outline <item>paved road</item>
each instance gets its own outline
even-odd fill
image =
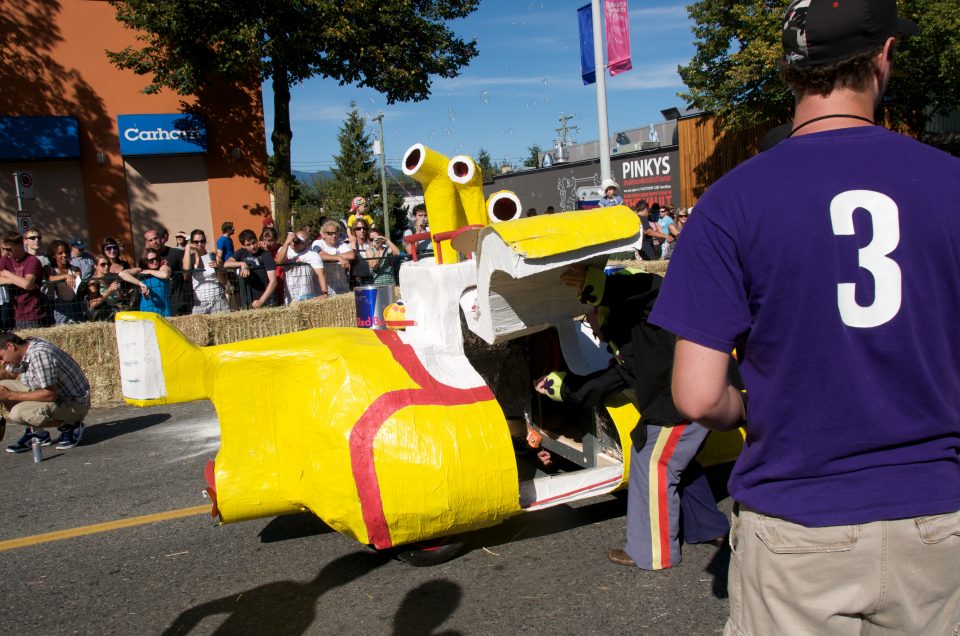
[[[470,551],[452,562],[431,568],[415,568],[379,555],[332,531],[308,514],[219,526],[207,515],[194,512],[184,517],[13,548],[9,542],[41,534],[203,505],[203,465],[215,455],[220,440],[213,408],[206,402],[145,409],[123,407],[93,412],[82,445],[66,452],[45,447],[45,461],[36,466],[27,454],[0,453],[0,573],[0,634],[445,634],[719,634],[726,614],[725,585],[727,554],[708,546],[687,546],[680,568],[654,573],[610,565],[605,550],[622,542],[625,524],[625,499],[608,497],[520,516],[472,536]],[[5,444],[21,432],[10,430]]]

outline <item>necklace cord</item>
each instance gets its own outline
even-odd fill
[[[869,118],[852,114],[829,114],[810,119],[800,124],[791,130],[787,138],[791,137],[799,130],[810,124],[823,120],[833,118],[845,118],[854,119],[866,122],[871,125],[875,125],[875,122]]]

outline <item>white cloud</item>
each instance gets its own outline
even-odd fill
[[[666,88],[683,88],[684,85],[677,71],[677,66],[686,61],[680,62],[665,62],[661,64],[635,67],[629,71],[606,80],[607,91]]]
[[[552,88],[561,87],[574,87],[580,84],[577,78],[535,76],[493,76],[479,77],[471,76],[446,79],[442,78],[434,82],[432,93],[436,95],[443,93],[453,95],[460,95],[474,93],[480,96],[483,91],[495,92],[499,89],[512,87],[516,89],[527,88],[535,89],[537,95],[543,91],[545,85]]]

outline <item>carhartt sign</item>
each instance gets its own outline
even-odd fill
[[[118,122],[121,154],[125,156],[136,156],[182,154],[194,154],[206,152],[206,131],[203,121],[196,116],[180,114],[149,114],[147,115],[119,115]]]

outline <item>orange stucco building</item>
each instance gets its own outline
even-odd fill
[[[223,221],[233,221],[238,231],[248,227],[259,232],[270,204],[267,182],[267,162],[260,87],[254,80],[249,86],[210,86],[199,96],[184,98],[168,90],[151,96],[141,93],[149,78],[113,67],[104,52],[138,44],[134,33],[115,21],[113,7],[101,0],[23,0],[0,15],[0,36],[4,58],[0,64],[0,229],[17,228],[19,206],[21,230],[27,222],[43,233],[45,243],[54,238],[87,240],[94,253],[105,236],[114,236],[125,243],[124,255],[135,258],[143,247],[143,230],[161,223],[173,233],[201,228],[214,241]],[[18,201],[14,173],[29,172],[35,185],[35,199]],[[195,114],[189,131],[180,130],[187,109]]]

